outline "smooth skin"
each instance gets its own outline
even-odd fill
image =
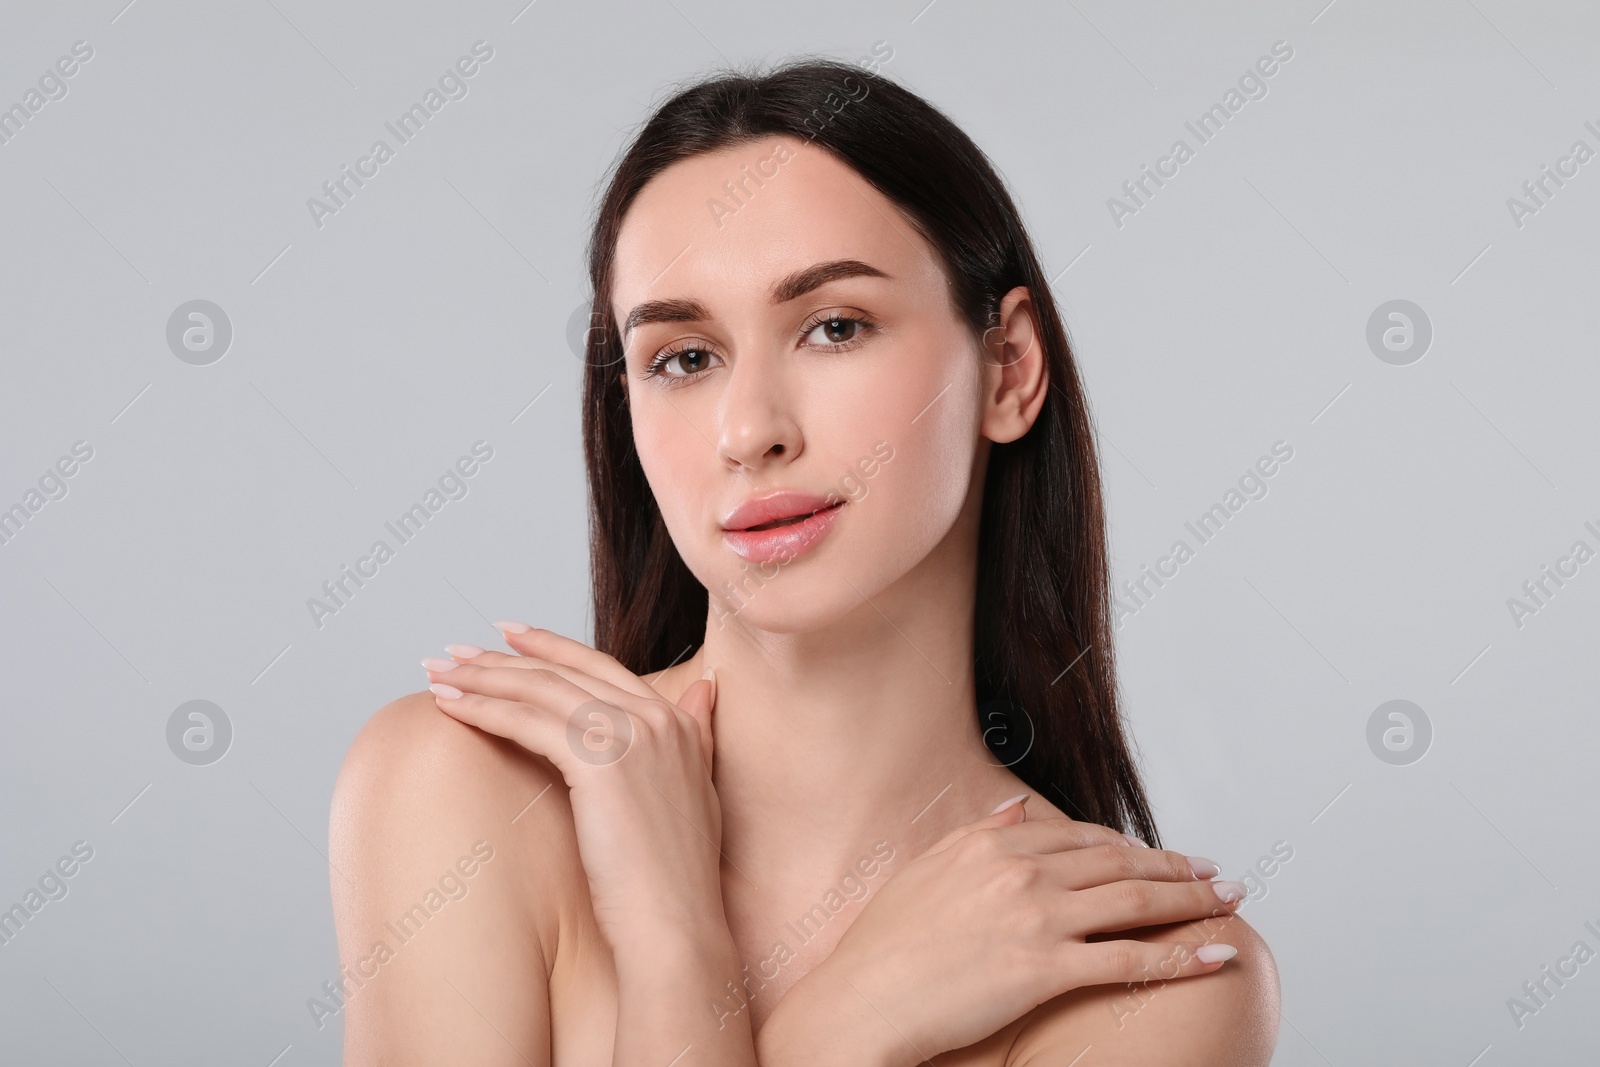
[[[789,137],[683,160],[652,180],[630,210],[619,236],[613,314],[661,301],[623,340],[630,415],[641,461],[679,555],[713,595],[704,644],[691,657],[645,679],[570,637],[507,626],[510,655],[460,645],[427,666],[435,690],[401,698],[377,713],[354,741],[335,790],[330,842],[341,962],[360,979],[343,1007],[347,1064],[608,1064],[916,1064],[1009,1065],[1090,1064],[1266,1065],[1277,1033],[1278,977],[1267,946],[1182,853],[1133,847],[1112,830],[1072,820],[1041,794],[992,816],[997,803],[1032,791],[988,752],[976,720],[972,656],[978,520],[988,448],[1028,432],[1049,390],[1027,289],[1012,290],[980,348],[956,316],[935,252],[893,205],[827,152]],[[778,487],[848,496],[827,537],[781,567],[758,571],[723,545],[719,520],[746,497]],[[478,841],[494,848],[466,888],[397,936],[395,924]],[[732,217],[714,218],[705,203],[781,142],[787,161]],[[1200,963],[1193,950],[1206,943],[1238,949],[1225,963]],[[876,274],[809,273],[808,268],[842,261],[869,265]],[[868,475],[860,465],[884,441],[894,452]]]

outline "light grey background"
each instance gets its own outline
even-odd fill
[[[728,4],[694,0],[439,4],[110,1],[6,6],[0,30],[0,105],[10,106],[79,39],[95,50],[55,99],[2,146],[0,509],[12,507],[80,439],[94,455],[0,553],[6,673],[0,770],[0,908],[12,905],[79,839],[95,855],[0,953],[0,1043],[6,1063],[335,1065],[342,1031],[313,1026],[306,1002],[337,969],[325,854],[331,784],[350,739],[373,710],[425,684],[416,661],[449,641],[493,642],[489,619],[523,618],[588,639],[577,361],[566,330],[585,293],[581,250],[597,185],[632,128],[672,83],[719,65],[817,51],[851,61],[888,42],[886,73],[942,106],[990,153],[1018,196],[1066,313],[1102,436],[1118,580],[1136,577],[1280,439],[1295,457],[1119,631],[1127,709],[1168,844],[1215,858],[1236,878],[1279,845],[1294,851],[1244,911],[1275,951],[1284,990],[1277,1064],[1572,1064],[1593,1056],[1600,962],[1587,964],[1519,1029],[1506,1003],[1581,940],[1600,950],[1600,850],[1595,849],[1600,562],[1589,562],[1518,628],[1506,601],[1600,524],[1593,319],[1600,160],[1590,162],[1519,229],[1506,202],[1600,124],[1600,14],[1592,4],[1459,0],[1262,3]],[[320,229],[305,205],[480,38],[495,51],[456,99]],[[495,454],[431,523],[319,629],[305,604],[480,439]],[[1106,201],[1160,155],[1280,39],[1295,55],[1138,213],[1115,226]],[[191,767],[167,748],[168,716],[194,698],[222,706],[235,732],[222,761]],[[219,304],[235,332],[224,359],[194,367],[167,347],[168,316],[194,298]],[[1435,337],[1421,361],[1395,367],[1367,347],[1368,316],[1394,298],[1424,308]],[[1434,731],[1425,759],[1394,767],[1368,747],[1368,718],[1389,699],[1415,701]]]

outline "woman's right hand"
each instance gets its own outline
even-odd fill
[[[1232,953],[1231,947],[1211,944],[1207,963],[1198,954],[1205,941],[1087,940],[1096,934],[1232,914],[1246,892],[1242,883],[1209,881],[1218,871],[1209,860],[1133,845],[1117,830],[1064,817],[1026,821],[1019,803],[977,822],[959,827],[893,875],[869,901],[829,956],[788,991],[759,1037],[773,1054],[760,1062],[785,1063],[791,1035],[824,1033],[829,1046],[855,1049],[856,1062],[915,1064],[940,1052],[967,1046],[996,1032],[1047,1000],[1078,987],[1202,975],[1217,970]],[[842,1019],[860,1020],[859,1033],[840,1030]],[[828,1059],[817,1050],[812,1063]]]

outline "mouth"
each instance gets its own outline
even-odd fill
[[[820,513],[833,511],[843,506],[844,500],[831,505],[824,507],[744,528],[745,532],[758,532],[775,529],[800,523]]]
[[[760,522],[747,526],[723,525],[722,541],[729,549],[748,563],[772,563],[785,564],[813,550],[827,535],[847,501],[839,500],[829,503],[825,498],[795,494],[795,498],[779,502],[771,498],[753,505],[756,513],[745,516],[730,516],[730,523],[746,518],[762,518]],[[762,507],[769,516],[774,509],[799,509],[792,514],[766,519],[761,513]]]

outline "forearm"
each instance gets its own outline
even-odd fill
[[[745,994],[741,986],[742,964],[725,922],[706,921],[697,933],[677,928],[666,934],[644,932],[628,940],[628,948],[615,948],[619,1003],[613,1062],[619,1067],[666,1067],[687,1050],[683,1062],[710,1067],[757,1067]]]

